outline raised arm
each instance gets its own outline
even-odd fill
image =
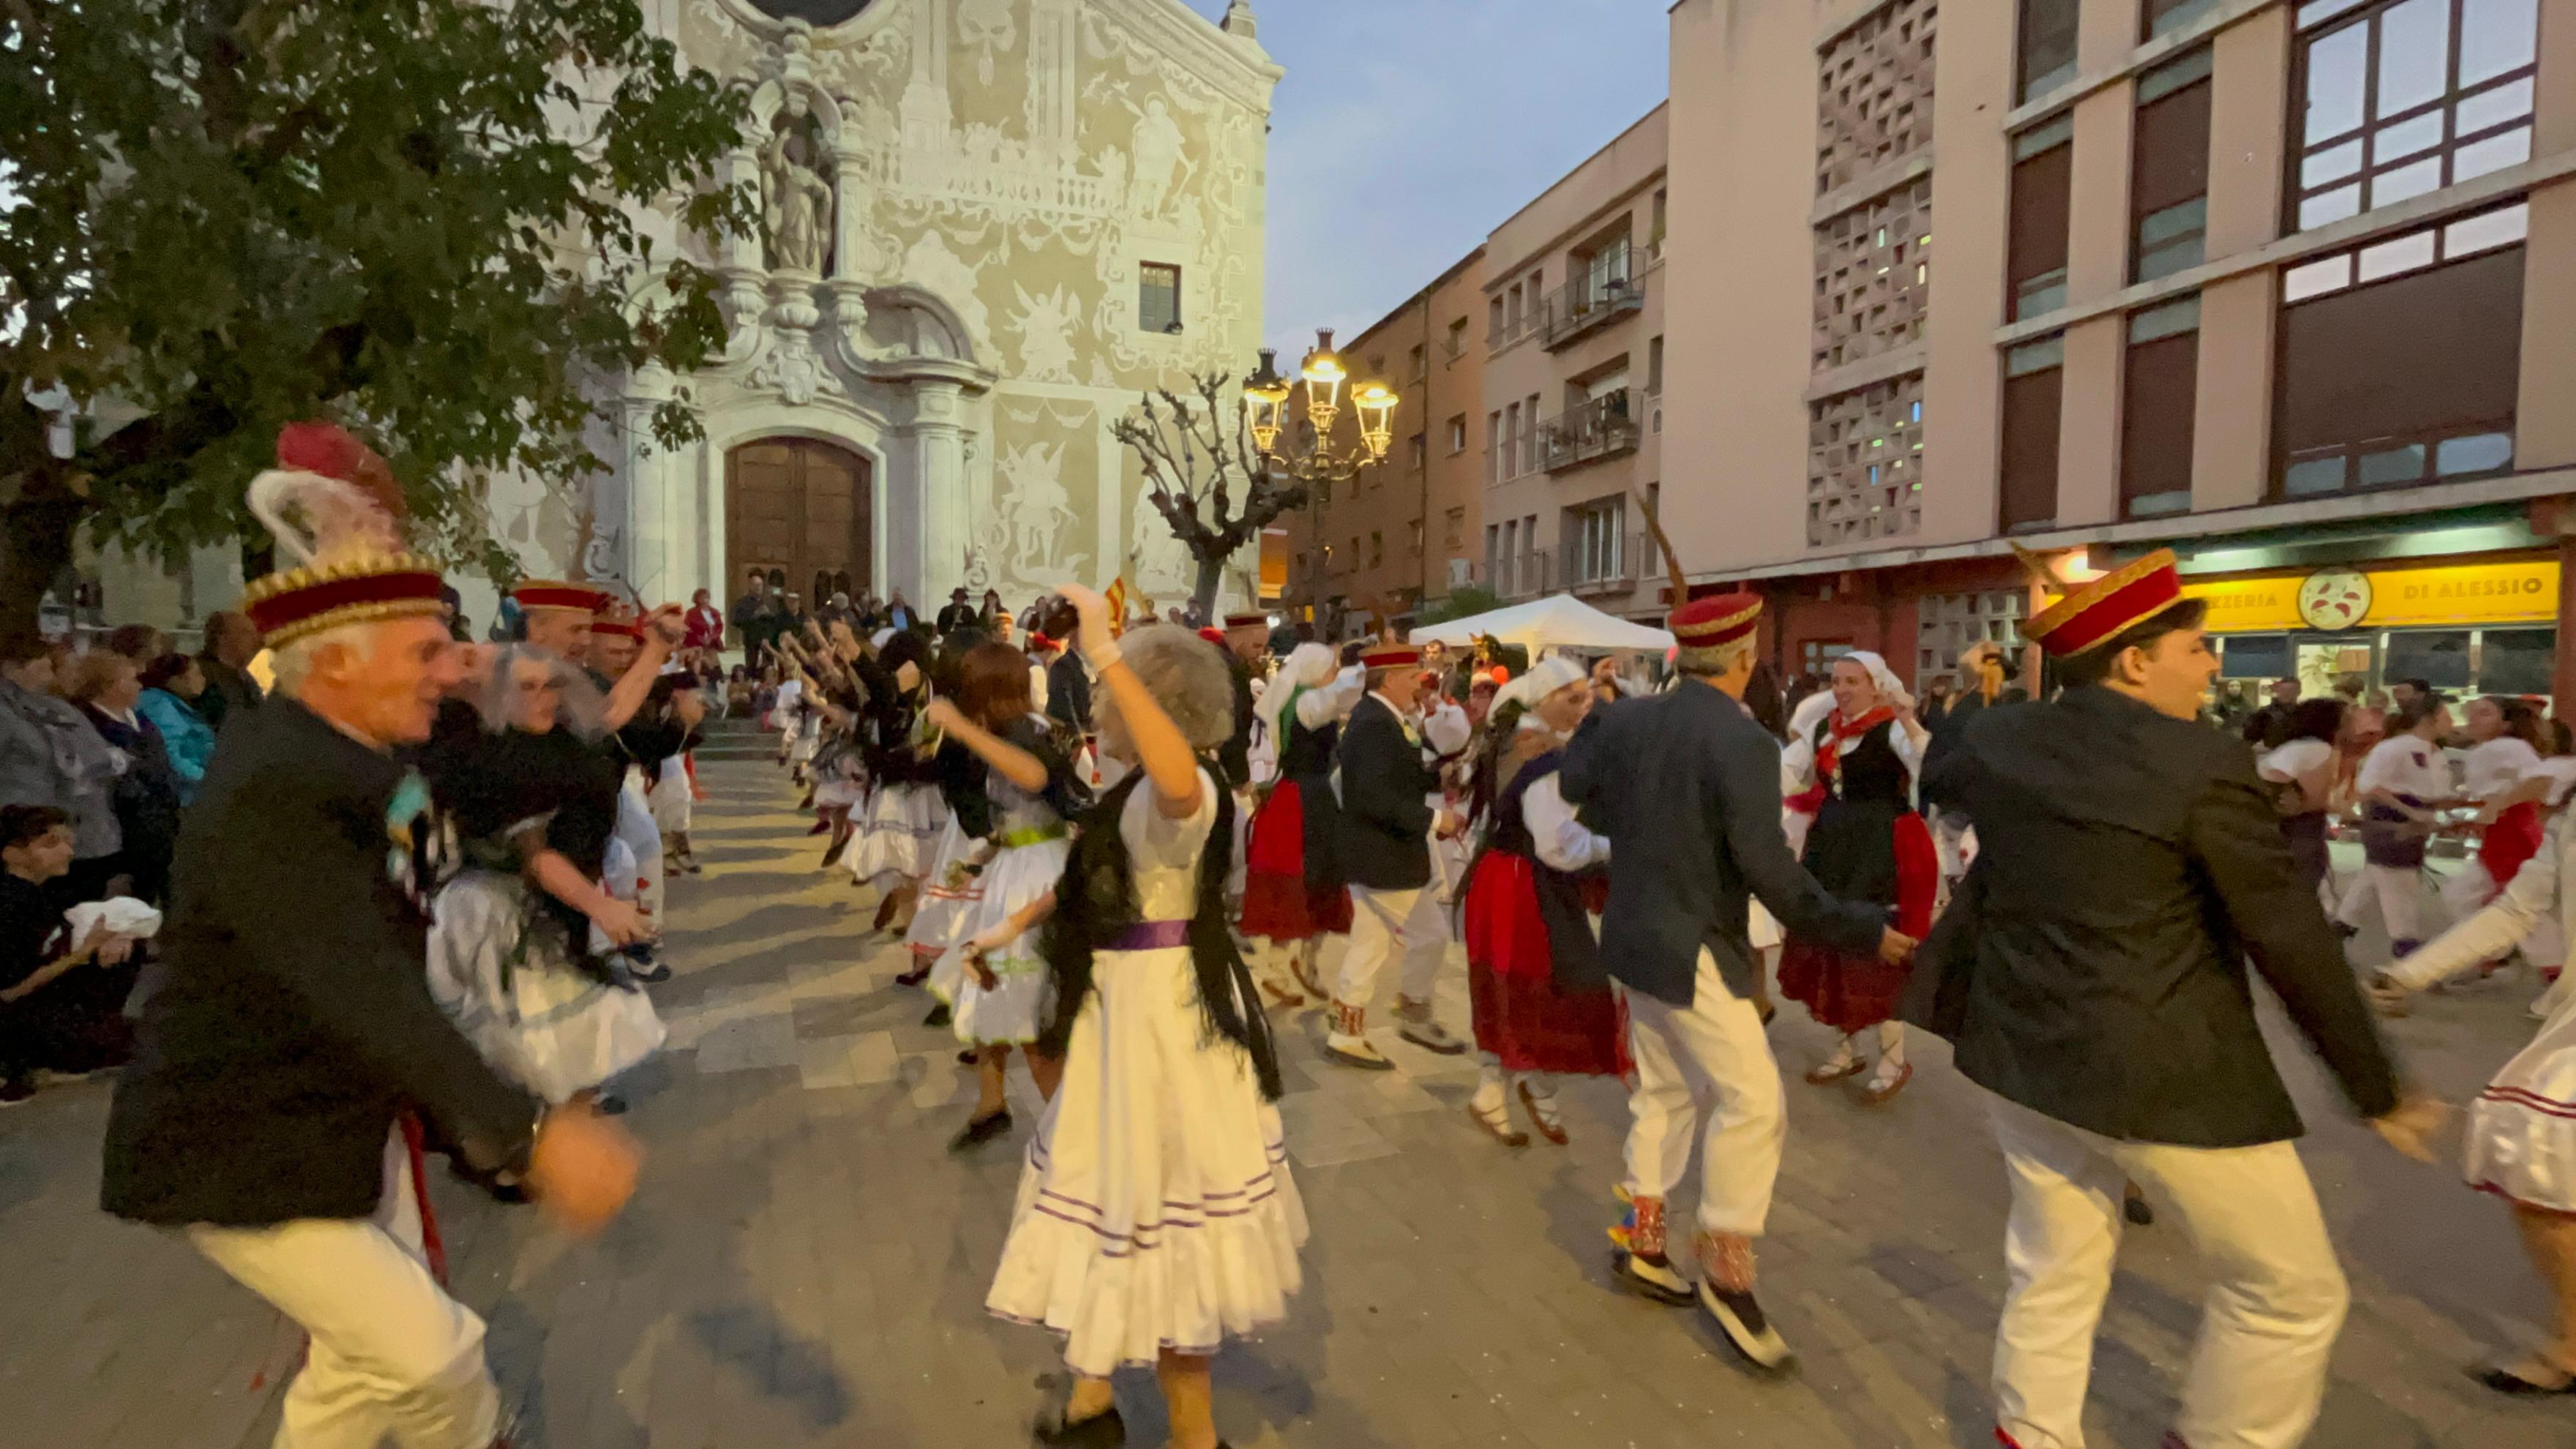
[[[946,699],[933,699],[925,711],[929,723],[984,760],[1019,789],[1034,794],[1044,789],[1049,779],[1045,763],[1034,754],[978,726]]]
[[[1124,663],[1109,625],[1107,605],[1101,596],[1079,585],[1060,585],[1057,593],[1075,604],[1080,618],[1080,648],[1113,700],[1140,763],[1155,791],[1158,807],[1164,815],[1182,819],[1194,815],[1204,802],[1199,762],[1186,737],[1164,712],[1142,680]]]
[[[646,617],[644,631],[645,637],[636,659],[610,690],[603,709],[603,722],[611,731],[623,728],[643,706],[671,650],[684,631],[677,605],[666,605]]]

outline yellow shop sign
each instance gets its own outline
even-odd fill
[[[2330,568],[2299,574],[2185,583],[2184,594],[2208,601],[2208,628],[2218,633],[2315,628],[2376,628],[2554,623],[2558,614],[2560,567],[2554,559],[2541,558],[2490,564],[2368,570]]]

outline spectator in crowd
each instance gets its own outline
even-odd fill
[[[812,621],[803,608],[800,596],[792,591],[784,594],[773,609],[766,634],[772,648],[780,637],[793,636],[802,639]]]
[[[769,628],[771,603],[765,576],[757,567],[749,571],[746,577],[745,593],[735,601],[731,611],[731,621],[738,631],[747,661],[756,666],[765,658],[772,632]]]
[[[158,733],[137,711],[142,688],[136,663],[122,654],[94,649],[76,661],[63,691],[120,761],[110,797],[122,838],[118,872],[130,878],[129,890],[110,894],[131,894],[157,906],[164,898],[179,825],[181,783]]]
[[[721,651],[724,642],[725,616],[712,605],[710,590],[700,588],[693,593],[690,607],[685,614],[683,647],[690,652]]]
[[[198,702],[209,693],[202,661],[193,656],[170,652],[145,667],[140,676],[142,692],[136,711],[157,731],[180,786],[181,804],[192,801],[214,749],[215,731],[198,709]]]
[[[1012,616],[1004,607],[998,590],[988,588],[982,596],[981,617],[984,629],[1001,639],[1009,636],[997,626],[1010,622]]]
[[[170,651],[174,644],[169,635],[149,625],[127,624],[110,631],[104,642],[108,650],[135,662],[138,667]]]
[[[2386,706],[2395,710],[2402,710],[2416,700],[2433,697],[2434,691],[2428,680],[2418,677],[2410,677],[2393,682],[2388,688]]]
[[[124,841],[111,795],[119,773],[119,759],[79,710],[55,693],[58,650],[44,641],[31,639],[0,646],[0,804],[44,805],[65,813],[72,827],[75,857],[69,876],[75,888],[92,897],[121,893],[128,883],[120,878],[118,858]]]
[[[135,969],[127,963],[132,941],[113,935],[102,919],[75,943],[64,912],[79,899],[65,888],[75,851],[74,828],[64,812],[46,805],[0,805],[0,1107],[18,1105],[34,1093],[36,1072],[84,1073],[123,1063],[131,1051],[131,1033],[121,1009],[134,987]]]
[[[207,617],[200,660],[206,686],[198,702],[198,713],[219,733],[236,713],[245,713],[259,705],[263,692],[245,671],[261,649],[261,634],[246,614],[235,611],[222,611]]]
[[[2278,749],[2292,738],[2293,717],[2300,701],[2301,687],[2295,676],[2274,681],[2269,688],[2270,701],[2247,717],[2243,727],[2243,737],[2260,752]]]
[[[899,632],[910,631],[918,624],[917,614],[905,600],[900,587],[891,590],[885,608],[885,624]]]
[[[935,632],[944,640],[957,631],[964,629],[980,629],[984,627],[982,613],[969,602],[969,590],[961,585],[952,590],[949,603],[938,612],[934,626]]]

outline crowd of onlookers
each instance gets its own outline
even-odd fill
[[[0,1106],[23,1101],[47,1073],[84,1073],[121,1062],[127,1044],[121,1009],[138,970],[137,937],[103,923],[74,940],[69,912],[88,903],[121,902],[109,917],[131,930],[148,930],[165,897],[182,815],[195,796],[224,723],[258,707],[262,692],[245,671],[261,647],[257,629],[241,613],[220,613],[208,619],[199,652],[181,652],[170,634],[135,624],[94,636],[86,644],[34,639],[0,645],[0,930]]]

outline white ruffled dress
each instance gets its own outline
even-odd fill
[[[1281,1319],[1302,1278],[1298,1252],[1308,1234],[1305,1213],[1287,1162],[1279,1113],[1263,1099],[1249,1053],[1206,1030],[1190,951],[1184,946],[1097,954],[1094,996],[1083,1003],[1072,1029],[1061,1085],[1028,1149],[1013,1223],[986,1307],[998,1317],[1047,1327],[1066,1337],[1065,1360],[1076,1373],[1103,1377],[1122,1365],[1153,1365],[1165,1348],[1199,1356]],[[1143,921],[1185,920],[1196,910],[1198,864],[1211,834],[1219,787],[1202,772],[1203,808],[1185,820],[1166,817],[1146,787],[1130,795],[1118,826],[1131,857]]]
[[[608,985],[571,964],[545,927],[530,928],[531,888],[518,876],[471,867],[457,875],[435,898],[427,946],[427,973],[431,994],[481,1056],[497,1070],[550,1103],[562,1103],[581,1091],[594,1088],[650,1056],[665,1040],[665,1029],[644,992]]]
[[[2463,1170],[2470,1185],[2520,1203],[2560,1213],[2576,1213],[2576,994],[2560,1004],[2528,1045],[2499,1071],[2468,1111]],[[2415,990],[2499,956],[2554,918],[2563,931],[2576,931],[2576,808],[2552,818],[2537,853],[2492,902],[2414,952],[2384,967],[2387,974]]]
[[[934,962],[968,937],[975,910],[984,895],[984,876],[966,868],[987,853],[990,843],[981,837],[969,837],[952,811],[920,896],[919,905],[906,936],[907,947],[917,964]]]
[[[964,911],[962,925],[933,970],[927,985],[937,998],[951,1007],[955,1034],[962,1043],[1022,1045],[1036,1040],[1048,1021],[1053,1001],[1052,984],[1033,929],[986,955],[986,964],[999,980],[994,990],[984,990],[964,968],[965,942],[995,927],[1056,888],[1072,846],[1066,822],[1041,796],[1021,790],[998,771],[990,771],[987,786],[1000,846],[982,873],[978,900]]]

